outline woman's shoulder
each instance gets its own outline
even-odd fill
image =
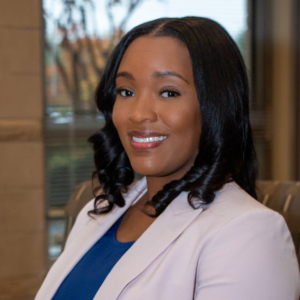
[[[197,288],[200,296],[202,292],[201,288],[211,283],[211,279],[224,278],[225,282],[235,282],[239,284],[232,285],[232,293],[243,292],[247,291],[248,299],[251,292],[251,299],[271,299],[270,295],[274,295],[274,290],[278,294],[276,299],[296,299],[295,295],[299,296],[299,272],[294,247],[289,230],[282,216],[276,212],[264,206],[249,195],[234,182],[226,185],[217,195],[213,203],[206,208],[195,222],[194,233],[201,231],[198,241],[200,252],[197,270],[198,275],[197,282]],[[231,290],[230,284],[227,290]],[[257,289],[253,290],[254,285]]]
[[[195,228],[201,226],[207,236],[213,237],[222,233],[220,232],[235,235],[235,238],[241,237],[245,235],[261,235],[276,236],[280,239],[290,239],[290,234],[284,219],[280,214],[266,207],[252,197],[234,182],[232,182],[225,185],[220,191],[216,193],[216,198],[211,204],[207,206],[195,222]]]
[[[225,185],[221,190],[217,192],[214,200],[211,204],[207,206],[206,210],[209,214],[222,217],[228,221],[233,218],[240,216],[265,214],[270,215],[281,218],[280,214],[268,208],[252,197],[235,182],[230,182]]]

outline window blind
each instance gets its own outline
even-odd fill
[[[65,124],[61,118],[63,117],[48,117],[46,120],[47,124],[45,132],[45,150],[46,172],[46,198],[48,207],[59,206],[64,206],[68,201],[75,185],[92,178],[92,174],[95,170],[92,147],[87,141],[88,137],[104,126],[104,119],[100,116],[75,116]]]

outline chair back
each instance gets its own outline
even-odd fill
[[[77,217],[77,216],[81,210],[90,200],[94,198],[92,183],[92,179],[81,183],[75,186],[67,205],[66,205],[64,209],[66,218],[66,222],[64,235],[63,242],[63,248],[64,248],[67,238],[74,224]]]
[[[276,211],[281,214],[284,218],[290,230],[295,247],[299,262],[300,229],[300,182],[292,181],[259,181],[259,179],[256,183],[258,200],[259,201],[266,206]]]

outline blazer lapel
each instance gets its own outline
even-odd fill
[[[146,192],[146,179],[144,178],[134,186],[127,196],[125,196],[126,204],[123,208],[115,207],[110,213],[98,216],[94,219],[91,218],[78,234],[78,235],[65,250],[60,256],[50,270],[44,282],[35,299],[36,300],[44,300],[51,299],[65,278],[77,263],[90,248],[100,239],[121,215],[129,208],[133,201],[140,197],[144,193]]]
[[[194,210],[187,202],[187,196],[189,194],[184,192],[179,195],[153,223],[123,256],[114,267],[105,280],[93,300],[116,300],[125,287],[140,274],[187,228],[187,226],[191,223],[199,216],[203,209],[198,209]]]

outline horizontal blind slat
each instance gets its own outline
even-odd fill
[[[66,126],[66,124],[56,124],[51,120],[46,118],[45,127],[45,145],[46,167],[45,176],[46,174],[46,197],[48,207],[55,206],[62,206],[66,205],[70,197],[75,186],[84,181],[92,179],[92,175],[96,168],[94,164],[93,151],[91,145],[87,143],[87,139],[104,125],[103,119],[87,125],[82,116],[74,116],[73,124]],[[59,136],[57,136],[57,132],[59,132]]]

